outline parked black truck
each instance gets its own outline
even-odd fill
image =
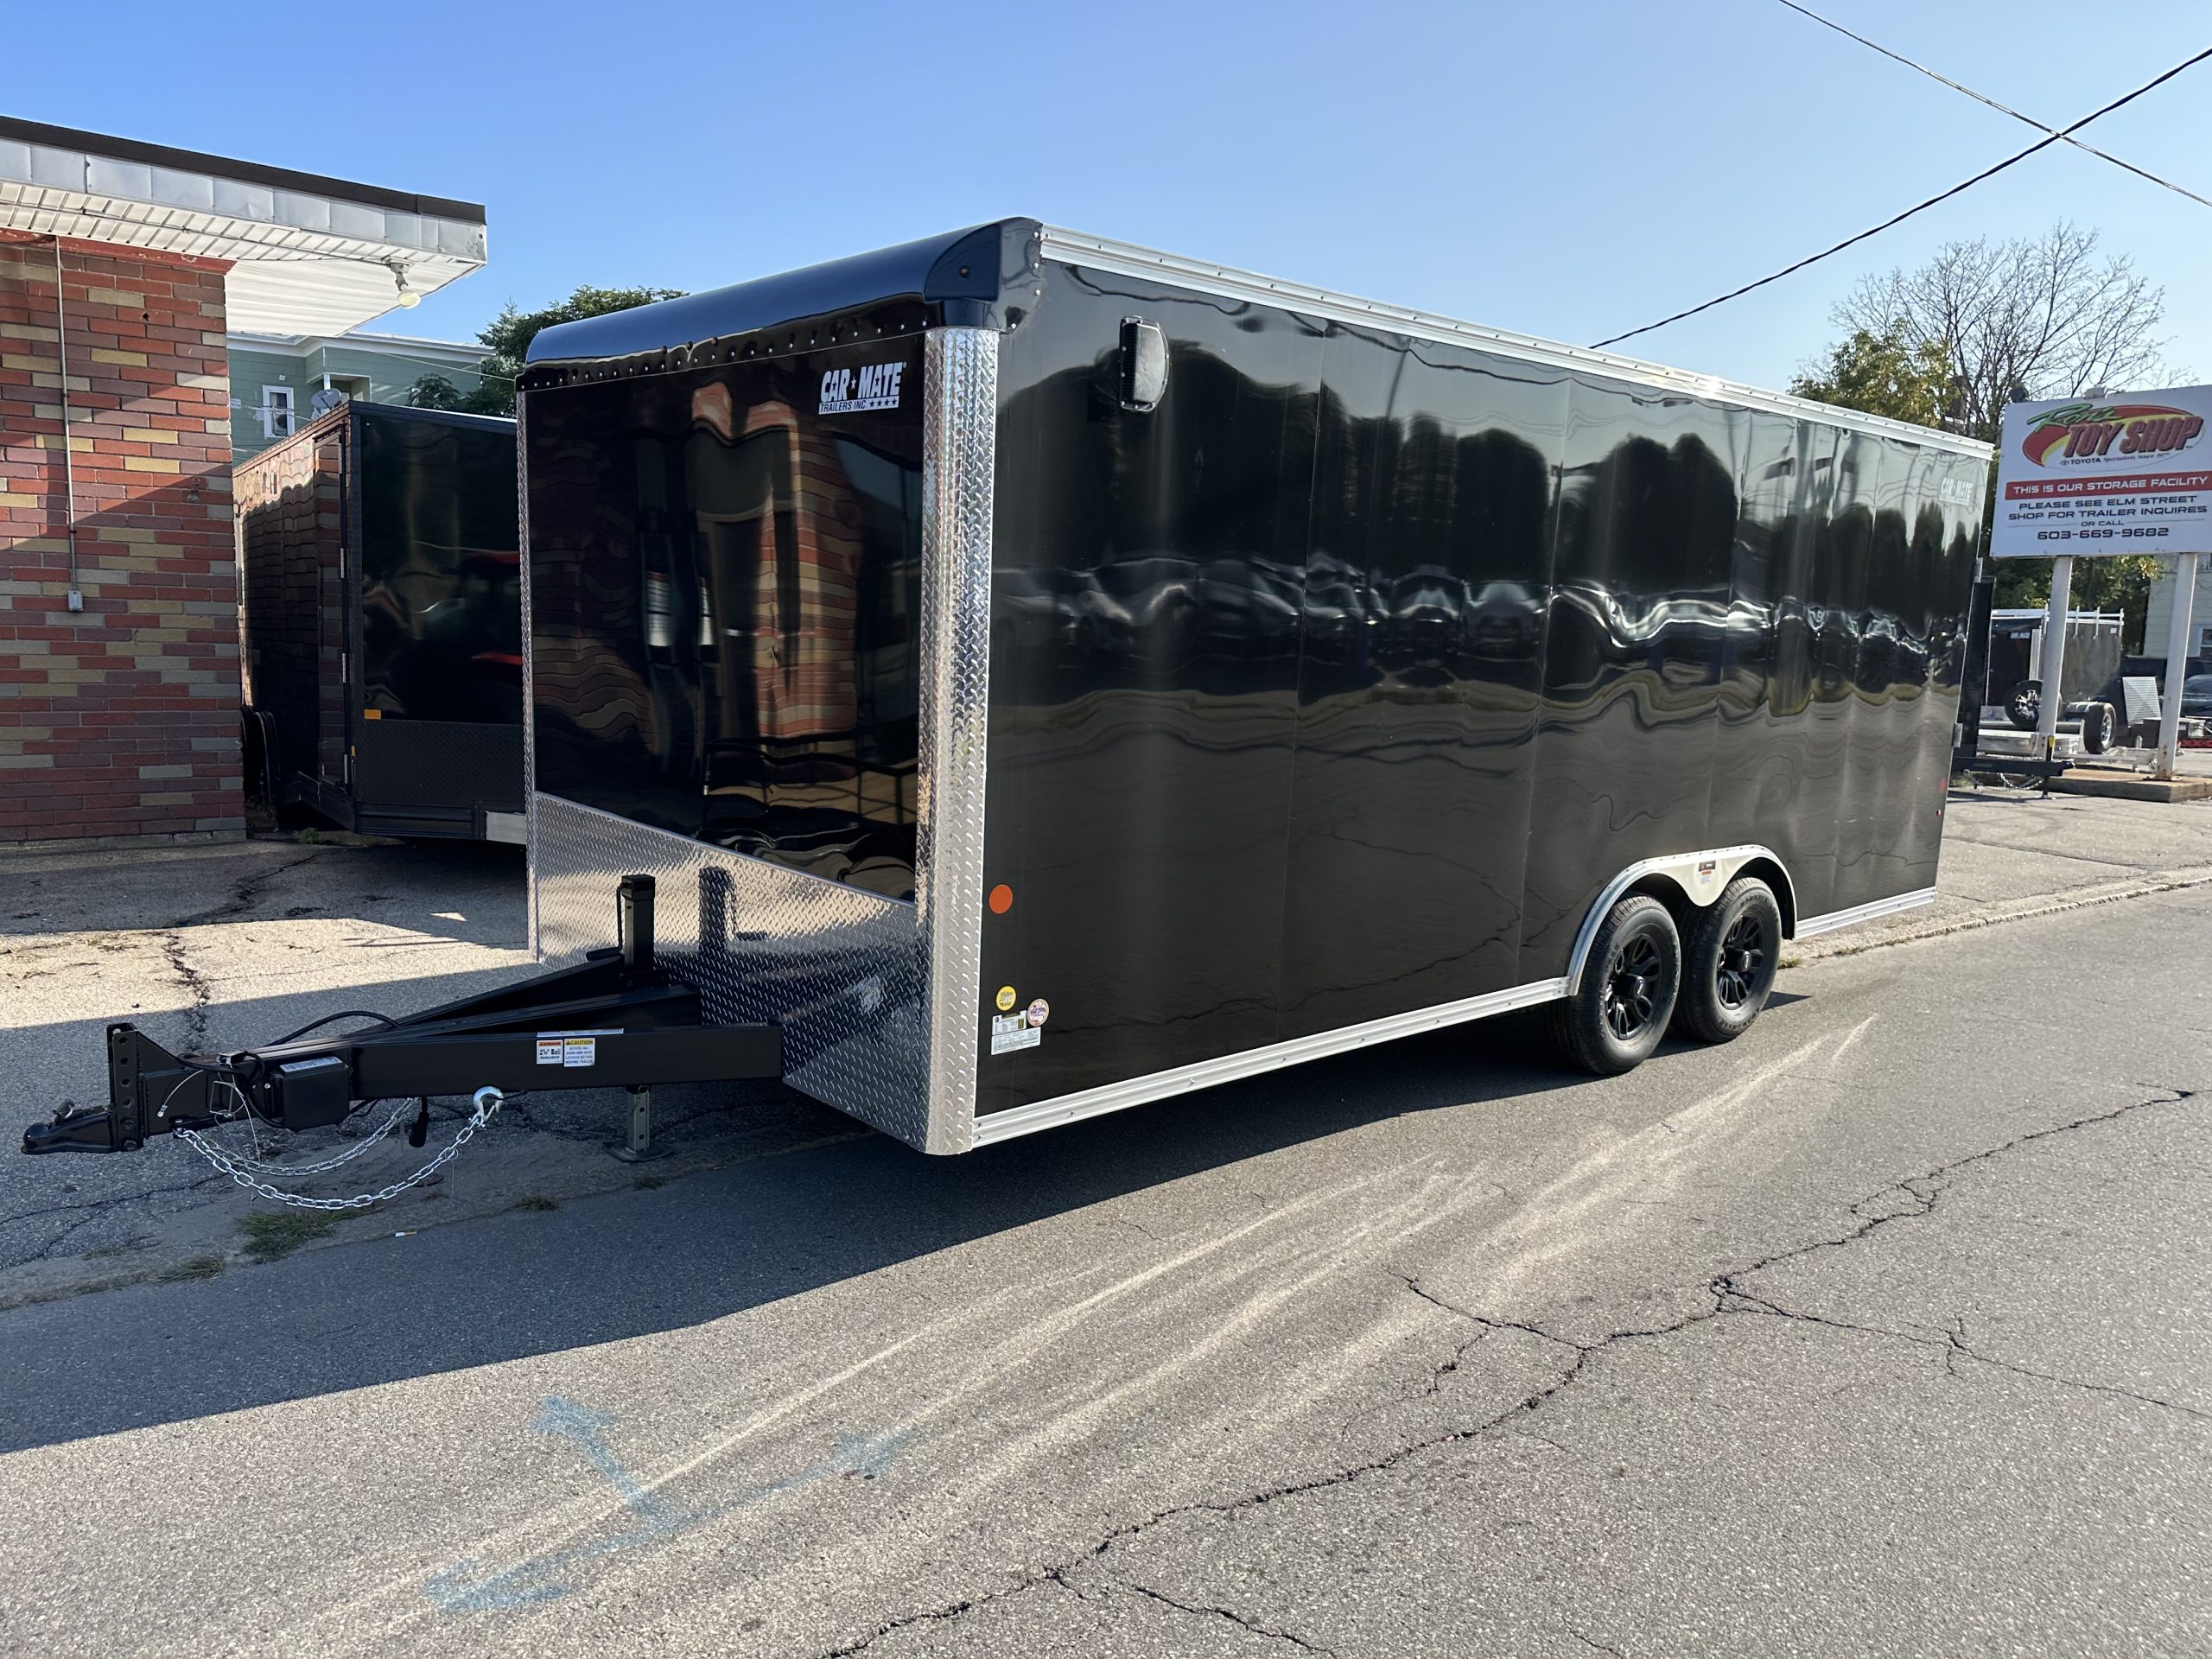
[[[1570,1058],[1599,1073],[1637,1064],[1671,1027],[1709,1041],[1740,1033],[1768,997],[1783,941],[1925,901],[1936,878],[1987,447],[1948,435],[1014,220],[542,332],[522,378],[532,944],[545,962],[600,977],[589,1010],[518,989],[428,1043],[403,1029],[284,1051],[338,1058],[359,1099],[385,1044],[435,1052],[448,1088],[661,1081],[678,1062],[630,1019],[752,1036],[751,1063],[931,1153],[947,1153],[1366,1044],[1543,1003]],[[144,1085],[115,1084],[117,1128],[41,1126],[53,1144],[149,1133]],[[224,1061],[244,1096],[265,1098],[266,1056]],[[178,1064],[130,1033],[132,1064]]]
[[[514,422],[490,417],[347,401],[238,467],[235,482],[249,772],[276,808],[299,804],[347,830],[398,836],[522,839],[522,642]]]

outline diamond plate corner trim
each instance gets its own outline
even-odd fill
[[[516,401],[516,431],[519,594],[522,639],[523,787],[526,858],[526,933],[528,947],[534,959],[543,959],[537,855],[533,678],[531,569],[527,459],[527,395],[518,391]]]
[[[999,340],[993,329],[950,327],[930,331],[925,346],[922,632],[926,651],[920,697],[917,912],[925,984],[927,1096],[925,1152],[963,1153],[973,1146],[976,1064],[981,1019],[981,962],[990,594]]]

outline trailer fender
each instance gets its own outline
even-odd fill
[[[1784,938],[1794,937],[1797,912],[1793,885],[1783,861],[1764,845],[1747,844],[1639,861],[1622,871],[1602,890],[1586,915],[1577,934],[1564,980],[1566,995],[1573,995],[1602,920],[1621,897],[1633,889],[1647,890],[1678,911],[1683,904],[1700,909],[1712,905],[1736,875],[1750,872],[1771,885],[1783,913]]]

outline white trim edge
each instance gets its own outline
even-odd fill
[[[1793,938],[1801,939],[1928,905],[1937,897],[1937,888],[1930,887],[1799,921]]]
[[[1479,1019],[1559,998],[1566,993],[1566,981],[1555,978],[1293,1039],[983,1116],[974,1121],[973,1145],[980,1146],[1112,1111],[1236,1080],[1376,1043]]]

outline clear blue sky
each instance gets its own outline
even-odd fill
[[[10,9],[5,106],[15,114],[487,204],[492,259],[486,270],[372,327],[466,339],[509,298],[529,308],[587,283],[705,288],[1011,213],[1577,344],[1656,319],[1859,230],[2033,140],[2032,131],[1764,0],[1442,4],[92,4]],[[2212,212],[2057,146],[1954,201],[1784,283],[1633,343],[1639,355],[1776,385],[1830,339],[1829,307],[1862,274],[1919,260],[1948,238],[2037,232],[2062,216],[2094,227],[2166,291],[2175,359],[2212,374]],[[2196,0],[2112,4],[1812,0],[1816,10],[2059,127],[2212,41],[2212,9]],[[2212,197],[2212,62],[2090,128],[2084,137]]]

